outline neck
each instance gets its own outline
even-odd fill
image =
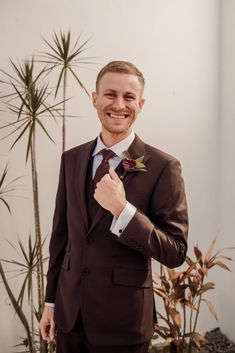
[[[102,141],[103,142],[105,146],[109,148],[125,139],[126,138],[131,134],[131,131],[127,131],[126,133],[118,134],[116,134],[106,133],[106,131],[102,131],[101,133],[101,137]]]

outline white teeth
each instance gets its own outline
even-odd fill
[[[114,119],[125,119],[126,116],[125,115],[121,115],[109,114],[110,117]]]

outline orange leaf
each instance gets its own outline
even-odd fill
[[[198,264],[194,262],[194,264],[193,262],[185,272],[185,275],[190,274],[191,274],[191,273],[195,268],[197,265]]]
[[[159,295],[164,298],[168,297],[167,296],[167,294],[165,292],[158,288],[154,286],[153,288],[155,293]]]
[[[168,272],[169,274],[169,278],[171,281],[174,280],[178,279],[180,276],[181,274],[182,276],[182,272],[170,271],[172,272]]]
[[[224,262],[218,261],[213,263],[212,263],[211,267],[215,266],[216,265],[222,268],[231,272],[231,271],[228,266],[223,263]]]
[[[208,271],[208,269],[204,267],[202,267],[199,269],[199,273],[203,275],[207,275]]]
[[[201,286],[200,291],[199,289],[198,293],[201,294],[208,290],[213,289],[215,288],[215,284],[211,282],[209,282]]]
[[[204,262],[206,263],[210,260],[214,246],[215,246],[216,238],[214,238],[210,245],[208,250],[205,256]]]
[[[197,259],[198,260],[200,260],[202,257],[202,253],[199,249],[198,246],[194,246],[194,252]]]
[[[206,303],[212,315],[216,320],[217,321],[218,321],[218,317],[214,307],[211,301],[205,300],[206,299],[202,300]]]
[[[191,335],[194,341],[199,348],[200,348],[201,345],[206,342],[206,341],[205,337],[196,332],[193,332]]]
[[[180,314],[177,310],[173,309],[171,309],[170,308],[169,313],[172,319],[174,324],[179,328],[181,327],[181,319]]]
[[[223,255],[218,256],[214,257],[218,259],[221,258],[225,259],[229,261],[234,261],[233,258]]]

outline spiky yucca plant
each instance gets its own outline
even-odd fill
[[[13,293],[11,293],[10,299],[13,306],[16,312],[22,315],[23,309],[23,305],[25,297],[25,292],[27,291],[28,304],[30,305],[30,339],[27,334],[27,338],[23,340],[22,344],[29,345],[30,340],[35,351],[38,351],[39,347],[39,341],[34,337],[39,336],[38,331],[35,327],[35,316],[37,319],[37,325],[39,320],[39,313],[35,311],[34,302],[34,279],[37,275],[38,260],[36,241],[33,243],[31,235],[29,235],[28,240],[28,248],[25,248],[20,238],[18,238],[18,247],[14,246],[13,242],[7,241],[10,245],[15,251],[19,259],[10,260],[4,259],[0,261],[13,265],[15,269],[10,271],[10,273],[15,273],[14,278],[19,276],[24,277],[22,283],[19,293],[18,298],[15,297]],[[43,262],[45,262],[47,258],[43,258]],[[42,244],[42,246],[44,245],[45,239]]]
[[[51,51],[43,52],[39,61],[43,63],[48,65],[48,70],[51,71],[55,69],[59,70],[58,80],[56,84],[55,97],[56,97],[61,86],[62,87],[63,97],[62,125],[62,153],[65,149],[66,145],[66,125],[65,121],[66,113],[66,103],[68,99],[67,94],[67,86],[68,74],[70,73],[75,80],[78,84],[81,89],[90,97],[89,93],[79,77],[79,69],[81,65],[95,64],[89,60],[94,59],[94,57],[83,56],[83,54],[87,49],[87,45],[90,39],[89,39],[81,43],[81,34],[73,44],[71,38],[71,33],[69,29],[67,33],[60,31],[58,35],[55,31],[51,43],[43,37],[44,41],[47,45]]]
[[[41,338],[34,326],[33,317],[40,320],[44,302],[44,286],[42,246],[41,224],[40,220],[37,163],[38,150],[37,145],[38,129],[52,142],[53,141],[46,124],[47,120],[51,118],[55,120],[58,116],[63,118],[62,137],[62,150],[65,150],[65,116],[69,116],[66,111],[67,89],[69,74],[88,96],[89,94],[80,78],[79,71],[83,64],[95,64],[83,54],[87,48],[88,39],[81,44],[81,35],[76,41],[72,43],[70,31],[64,33],[60,30],[59,34],[54,33],[52,41],[44,39],[50,50],[43,53],[37,60],[28,59],[21,63],[10,60],[12,69],[10,73],[0,69],[0,100],[14,116],[13,120],[1,123],[0,129],[5,132],[4,138],[13,138],[11,149],[16,147],[18,143],[26,141],[25,150],[25,159],[31,166],[33,202],[35,229],[35,242],[29,241],[28,253],[19,242],[22,259],[26,262],[24,275],[25,275],[19,295],[14,296],[0,262],[0,274],[12,304],[28,335],[16,347],[25,347],[24,352],[37,353],[55,352],[55,343],[48,346]],[[7,207],[9,213],[11,209],[6,197],[14,189],[12,183],[6,184],[7,166],[0,178],[0,203]],[[23,311],[22,305],[27,292],[31,308],[31,317],[28,321]],[[33,304],[33,285],[36,276],[38,305]],[[55,86],[52,82],[50,73],[58,68],[58,79]],[[60,103],[54,103],[61,87],[62,93],[61,110]],[[22,261],[12,262],[15,267],[23,268]],[[50,86],[44,83],[46,78],[50,78]],[[35,64],[43,69],[35,71]],[[0,109],[1,114],[5,111]]]
[[[16,117],[12,122],[4,124],[1,128],[11,130],[5,137],[16,135],[11,146],[11,149],[27,135],[27,141],[25,157],[27,163],[30,156],[31,168],[34,213],[35,229],[35,235],[36,253],[37,261],[36,265],[37,269],[38,308],[37,310],[40,317],[42,312],[44,303],[44,280],[43,271],[42,242],[39,204],[38,179],[37,172],[36,149],[36,143],[37,129],[41,129],[48,139],[53,141],[46,127],[43,119],[53,118],[54,120],[58,115],[58,106],[62,103],[50,104],[48,101],[52,94],[48,89],[48,85],[40,81],[45,78],[46,72],[45,66],[39,73],[35,73],[34,64],[34,59],[29,60],[25,60],[22,64],[18,63],[18,65],[11,61],[13,70],[13,74],[0,70],[5,75],[6,79],[3,83],[8,91],[7,93],[0,97],[1,100]],[[44,344],[41,340],[41,352],[45,351]]]
[[[11,209],[8,201],[7,200],[8,197],[12,197],[12,196],[16,197],[17,196],[13,193],[17,190],[17,186],[16,182],[22,177],[17,177],[8,183],[6,183],[6,179],[8,171],[8,165],[6,165],[0,178],[0,201],[5,205],[11,215]]]
[[[36,353],[35,347],[33,343],[30,327],[28,323],[28,321],[23,311],[20,307],[10,287],[1,263],[1,260],[0,262],[0,275],[3,281],[3,283],[7,292],[14,309],[20,320],[22,324],[26,331],[27,337],[27,344],[28,352],[31,353]]]

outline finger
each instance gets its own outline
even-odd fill
[[[109,174],[112,180],[113,179],[115,181],[121,182],[120,181],[120,179],[118,175],[115,171],[113,167],[111,165],[109,169]]]
[[[48,333],[46,329],[43,328],[45,327],[41,327],[41,329],[40,327],[41,333],[43,340],[47,340],[48,338]]]
[[[50,332],[49,333],[50,339],[52,342],[55,338],[55,324],[54,320],[52,320],[50,326]]]
[[[42,338],[44,339],[42,340],[47,340],[48,338],[48,325],[46,324],[42,321],[41,321],[39,326]]]

